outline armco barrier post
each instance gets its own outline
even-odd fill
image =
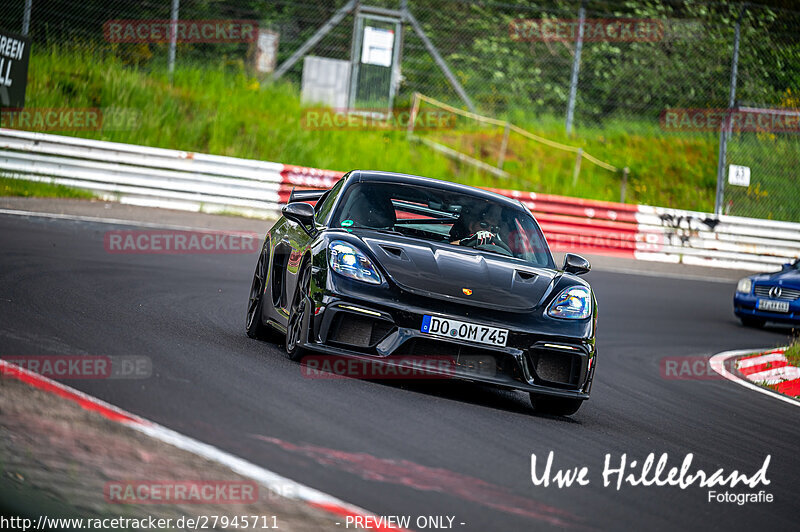
[[[510,123],[506,122],[505,124],[503,137],[498,158],[498,162],[497,166],[502,171],[507,148],[510,131]]]
[[[407,127],[407,139],[411,139],[414,134],[414,128],[417,115],[419,111],[420,103],[419,93],[415,92],[413,96],[412,106]]]
[[[741,21],[746,5],[742,5],[740,12],[735,24],[733,53],[731,66],[730,87],[728,113],[720,129],[720,136],[718,157],[717,178],[717,183],[714,214],[723,214],[723,209],[727,152],[727,143],[731,133],[731,125],[732,120],[731,115],[735,105],[736,88],[738,69],[738,63]]]
[[[577,186],[578,178],[580,170],[581,165],[581,161],[583,157],[583,148],[579,148],[576,154],[576,159],[573,174],[572,186],[574,187]]]
[[[572,131],[575,104],[580,66],[581,56],[584,34],[585,8],[585,2],[582,2],[579,11],[579,24],[574,53],[571,73],[569,97],[567,110],[566,123],[566,133],[570,134]]]
[[[172,83],[174,71],[177,40],[177,22],[179,15],[179,0],[172,0],[171,11],[170,38],[168,56],[168,70],[170,83]]]
[[[629,171],[629,167],[624,167],[623,172],[621,186],[620,199],[620,203],[625,203],[626,191],[628,179]]]
[[[25,0],[22,29],[22,35],[27,36],[29,32],[31,18],[32,4],[32,0]]]

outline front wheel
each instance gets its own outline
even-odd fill
[[[262,319],[262,315],[264,307],[264,295],[267,285],[267,273],[269,270],[269,249],[265,243],[258,258],[258,263],[256,263],[256,270],[253,274],[253,282],[250,286],[250,298],[247,303],[247,319],[245,322],[245,328],[248,337],[278,343],[283,339],[273,328],[268,325],[264,325]]]
[[[531,392],[530,398],[534,412],[554,415],[567,416],[574,414],[578,411],[584,400],[578,399],[556,397],[538,394]]]
[[[262,313],[263,303],[268,267],[268,251],[265,244],[262,248],[255,270],[252,282],[251,287],[246,318],[246,331],[249,337],[253,338],[264,339],[270,336],[270,328],[262,323]]]
[[[310,264],[305,264],[298,275],[298,281],[290,309],[289,317],[286,335],[286,340],[285,347],[288,358],[294,361],[299,361],[305,353],[301,345],[301,341],[307,332],[305,323],[310,311],[308,301],[308,297],[310,289],[311,271]]]

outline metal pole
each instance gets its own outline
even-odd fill
[[[27,36],[29,32],[31,18],[32,4],[32,0],[25,0],[22,29],[22,35]]]
[[[168,61],[168,68],[170,85],[172,83],[175,63],[177,36],[177,25],[179,9],[179,0],[172,0],[171,11],[170,37]]]
[[[350,78],[348,88],[347,109],[351,110],[355,108],[360,67],[361,48],[363,44],[363,35],[364,31],[363,24],[363,19],[358,9],[356,9],[354,20],[354,24],[352,40],[350,63]]]
[[[622,179],[620,197],[620,203],[625,203],[626,192],[629,173],[629,168],[625,167],[623,170],[623,174]]]
[[[579,10],[579,24],[578,33],[572,67],[570,86],[570,92],[567,111],[566,124],[566,131],[569,135],[572,131],[573,119],[580,65],[584,33],[585,11],[583,2]]]
[[[475,107],[466,92],[463,88],[458,80],[450,70],[447,64],[441,56],[436,48],[427,36],[419,23],[410,11],[407,8],[404,13],[406,18],[411,24],[413,28],[423,42],[424,45],[457,93],[472,113],[476,111]]]
[[[341,8],[311,37],[283,63],[276,69],[272,76],[272,80],[277,80],[283,75],[327,34],[349,13],[352,11],[356,4],[356,0],[351,0]]]
[[[410,113],[408,126],[407,127],[407,139],[410,140],[413,138],[414,134],[415,121],[419,110],[420,101],[419,98],[419,93],[415,92],[413,96],[411,113]]]
[[[577,152],[575,164],[573,174],[573,178],[572,185],[574,188],[577,184],[583,155],[583,148],[579,148]]]
[[[505,123],[504,133],[500,150],[497,167],[502,171],[507,148],[510,131],[510,122]]]
[[[389,112],[393,109],[394,100],[397,92],[400,78],[400,71],[401,51],[403,44],[403,29],[402,18],[400,22],[395,23],[395,29],[396,33],[394,43],[394,45],[390,85],[389,106]]]
[[[736,21],[734,39],[734,46],[731,71],[730,92],[728,110],[728,115],[721,126],[719,146],[717,177],[717,184],[715,204],[715,214],[722,214],[724,199],[725,177],[725,172],[727,164],[727,142],[731,131],[732,113],[735,104],[736,86],[738,70],[738,61],[740,38],[740,25],[742,16],[746,7],[742,6],[739,16]]]

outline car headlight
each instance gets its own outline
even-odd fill
[[[562,290],[549,306],[547,314],[552,317],[566,319],[584,319],[590,316],[592,311],[592,299],[590,290],[582,286],[573,286]]]
[[[738,282],[736,291],[742,293],[750,293],[752,288],[752,280],[749,278],[743,278]]]
[[[368,257],[362,253],[359,249],[348,243],[340,240],[335,240],[330,243],[328,248],[329,252],[329,264],[334,271],[343,276],[372,284],[381,284],[381,276]]]

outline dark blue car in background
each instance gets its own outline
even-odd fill
[[[786,263],[780,272],[753,275],[742,279],[738,283],[734,298],[734,311],[745,326],[761,327],[768,321],[793,324],[800,324],[800,259],[792,263]]]

